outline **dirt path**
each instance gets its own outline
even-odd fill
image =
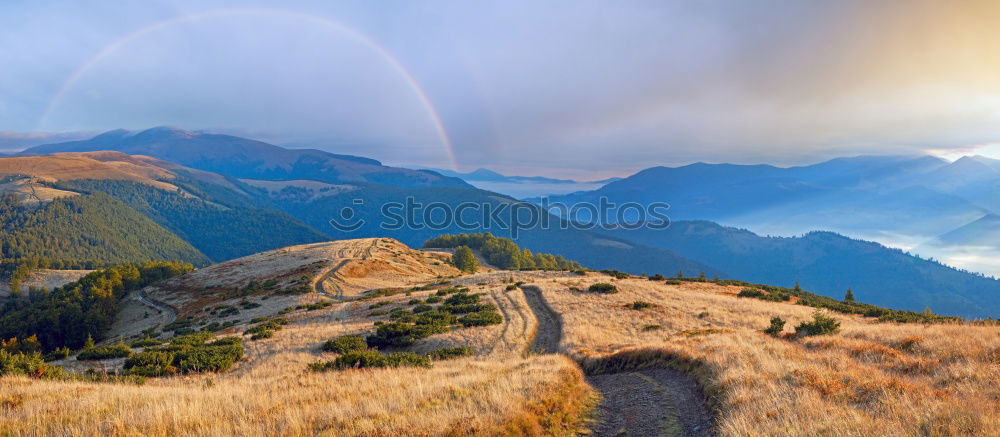
[[[535,316],[538,321],[536,333],[529,348],[529,352],[546,354],[551,353],[557,353],[561,339],[562,329],[561,320],[556,312],[551,309],[542,296],[541,291],[538,287],[532,286],[523,286],[522,289],[525,293],[525,297]]]
[[[602,394],[602,400],[598,406],[596,420],[590,427],[590,434],[596,436],[651,436],[658,435],[681,436],[713,436],[712,416],[702,389],[695,380],[683,372],[667,368],[648,368],[617,373],[587,376],[588,382]],[[534,286],[522,286],[526,299],[538,322],[538,328],[529,350],[539,353],[558,353],[562,330],[561,318],[546,302],[539,288]]]
[[[175,321],[177,317],[177,313],[175,309],[169,305],[156,301],[144,295],[144,290],[138,290],[136,293],[134,300],[135,300],[158,311],[161,315],[163,321],[161,326],[165,326]]]
[[[649,368],[628,372],[588,376],[588,382],[601,393],[603,398],[597,409],[598,421],[591,426],[592,436],[636,436],[659,435],[682,436],[712,436],[712,417],[701,388],[691,377],[677,370],[666,368]]]

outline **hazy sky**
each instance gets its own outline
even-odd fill
[[[573,1],[481,2],[454,1],[262,2],[188,1],[9,1],[0,2],[0,132],[0,149],[12,147],[28,132],[97,131],[120,127],[136,129],[160,125],[238,133],[277,142],[374,157],[393,164],[447,167],[455,163],[463,170],[484,166],[515,174],[541,173],[590,179],[624,173],[657,164],[681,164],[695,161],[794,164],[850,154],[999,152],[1000,105],[1000,1],[930,1],[906,0],[811,2],[796,1]]]

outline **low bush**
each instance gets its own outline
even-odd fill
[[[188,336],[176,337],[166,346],[148,349],[127,359],[123,368],[126,374],[151,377],[172,375],[178,373],[219,372],[227,370],[244,356],[243,340],[238,337],[224,337],[209,343],[205,342],[212,336],[207,333],[197,333]]]
[[[439,310],[432,310],[420,314],[414,321],[415,324],[420,325],[439,325],[448,326],[457,323],[457,317],[452,313]]]
[[[601,270],[602,273],[609,275],[617,279],[626,279],[630,277],[631,276],[627,273],[616,270]]]
[[[0,376],[15,375],[20,375],[38,378],[57,378],[65,376],[65,371],[61,368],[57,366],[45,363],[41,354],[37,352],[31,353],[12,353],[0,348]]]
[[[642,327],[642,331],[645,332],[653,331],[662,329],[662,325],[651,324],[650,325],[646,325]]]
[[[44,361],[47,362],[66,359],[71,355],[71,350],[67,347],[60,347],[48,353],[43,356]]]
[[[284,318],[278,317],[258,324],[248,329],[244,332],[244,335],[251,335],[251,340],[256,340],[270,338],[274,336],[274,332],[280,330],[282,326],[288,323],[288,320]]]
[[[648,279],[651,280],[656,281],[660,281],[665,280],[665,277],[661,274],[654,274],[656,275],[649,276]]]
[[[770,324],[764,331],[767,335],[778,336],[783,332],[786,322],[779,317],[775,317],[771,319]]]
[[[804,322],[795,327],[796,334],[802,336],[825,335],[836,333],[839,329],[841,323],[834,319],[817,311],[813,315],[813,321],[809,322]]]
[[[349,352],[363,350],[368,348],[365,340],[362,336],[356,335],[345,335],[327,341],[322,345],[321,350],[328,352],[332,352],[342,354]]]
[[[458,347],[440,348],[432,351],[427,355],[433,360],[444,360],[474,355],[474,351],[471,347],[465,346]]]
[[[377,327],[375,333],[366,337],[366,343],[371,347],[379,348],[386,347],[404,347],[412,345],[416,340],[424,338],[434,334],[447,332],[448,328],[447,325],[435,324],[414,325],[400,322],[392,322],[383,324]]]
[[[678,285],[682,284],[682,281],[678,279],[671,278],[665,280],[665,284],[670,285]]]
[[[503,319],[502,315],[492,310],[488,310],[484,311],[480,311],[469,313],[457,320],[465,327],[494,325],[502,323]]]
[[[589,292],[605,294],[610,294],[617,293],[619,291],[615,285],[608,283],[596,283],[591,285],[588,289]]]
[[[127,357],[131,355],[131,349],[123,343],[98,347],[82,350],[77,356],[76,360],[101,360]]]
[[[651,303],[644,301],[636,301],[629,305],[630,309],[637,310],[641,310],[653,307],[655,305]]]
[[[135,341],[130,344],[130,347],[135,348],[142,348],[156,346],[160,345],[164,343],[164,341],[148,336],[140,340]]]
[[[405,366],[412,367],[430,367],[430,358],[407,352],[398,352],[387,354],[383,354],[375,350],[367,349],[358,351],[352,351],[344,354],[331,361],[313,363],[309,365],[310,370],[315,371],[340,370],[354,368],[360,369],[368,368],[401,367]]]
[[[443,298],[439,296],[430,296],[424,301],[428,304],[430,304],[439,303],[443,301]]]
[[[433,310],[434,308],[433,306],[425,304],[417,304],[412,310],[412,314],[417,314]]]
[[[766,295],[762,290],[754,288],[744,288],[736,295],[739,297],[756,298],[760,298]]]

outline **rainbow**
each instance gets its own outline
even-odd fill
[[[340,22],[324,17],[286,10],[258,8],[243,9],[217,9],[174,17],[153,23],[129,33],[106,45],[89,58],[73,71],[60,86],[43,111],[36,125],[36,130],[41,130],[52,112],[59,104],[64,96],[85,73],[103,59],[130,42],[152,32],[179,24],[219,17],[236,15],[283,16],[319,24],[351,39],[376,53],[406,83],[425,110],[448,157],[452,170],[458,170],[457,160],[454,148],[438,113],[426,93],[408,70],[404,68],[400,61],[387,50],[362,33]]]

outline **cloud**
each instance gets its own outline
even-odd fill
[[[450,159],[431,116],[406,79],[377,54],[317,21],[293,18],[295,14],[334,20],[365,35],[395,58],[426,96],[450,137],[462,168],[485,166],[515,173],[526,168],[565,174],[576,168],[617,174],[652,165],[704,161],[802,163],[845,154],[916,153],[1000,142],[1000,83],[993,77],[1000,68],[999,4],[990,0],[934,1],[734,2],[604,2],[590,1],[459,3],[443,8],[421,3],[399,4],[390,9],[368,2],[288,2],[281,13],[223,14],[164,27],[128,41],[92,64],[52,105],[53,97],[79,67],[119,39],[163,20],[218,10],[275,7],[263,1],[254,6],[230,2],[163,1],[149,8],[116,9],[112,2],[41,9],[26,3],[0,6],[1,44],[12,49],[1,54],[0,93],[0,129],[31,131],[46,107],[52,106],[44,127],[52,131],[179,125],[189,128],[253,132],[273,141],[372,156],[390,163],[447,166]]]

